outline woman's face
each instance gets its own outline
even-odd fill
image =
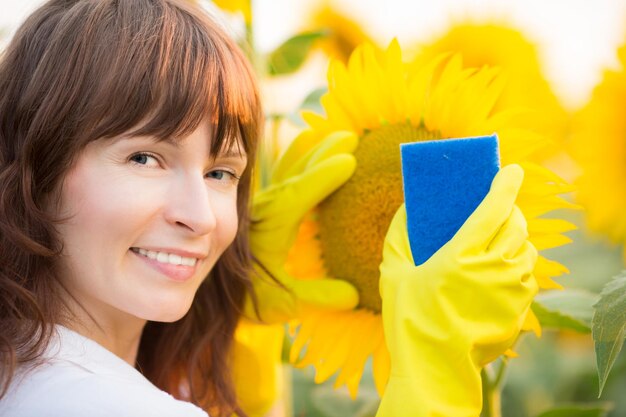
[[[90,143],[79,156],[76,164],[64,181],[61,193],[61,214],[72,216],[58,227],[64,246],[61,262],[61,279],[73,297],[92,315],[105,317],[129,315],[146,320],[170,322],[179,319],[188,311],[196,291],[219,257],[234,239],[237,231],[237,178],[241,176],[247,163],[245,154],[222,154],[213,159],[210,154],[211,129],[207,122],[203,122],[193,133],[179,141],[158,141],[150,137],[105,139]]]

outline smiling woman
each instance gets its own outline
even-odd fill
[[[239,412],[227,368],[227,356],[249,282],[250,257],[247,236],[251,171],[262,115],[255,79],[241,51],[206,14],[181,0],[51,0],[30,16],[16,34],[0,62],[0,415],[97,415],[137,415],[205,415],[200,409],[169,397],[154,386],[221,416]]]

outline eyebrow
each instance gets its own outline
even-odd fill
[[[230,158],[246,158],[247,156],[245,152],[243,153],[236,151],[235,151],[231,149],[225,152],[220,152],[217,156],[217,157]]]
[[[169,137],[167,138],[161,139],[157,137],[152,137],[151,140],[156,143],[164,143],[172,146],[177,149],[180,149],[181,145],[180,145],[179,141],[175,140],[174,139]]]
[[[241,148],[238,145],[236,149],[234,147],[230,146],[228,150],[224,152],[219,152],[214,158],[247,158],[246,152],[241,152],[237,150],[237,149]],[[181,146],[180,141],[173,138],[166,138],[164,139],[157,139],[156,141],[157,143],[162,142],[170,145],[179,150]]]
[[[240,146],[235,147],[230,145],[227,150],[218,152],[215,158],[233,158],[238,159],[242,158],[244,159],[248,159],[248,155],[244,152],[239,152]],[[166,138],[159,141],[164,142],[173,146],[177,149],[181,148],[180,142],[175,139],[171,138]]]

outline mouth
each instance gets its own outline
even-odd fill
[[[130,250],[139,255],[165,265],[180,265],[190,267],[194,267],[199,258],[183,256],[177,254],[160,251],[156,251],[144,249],[143,248],[131,247]]]

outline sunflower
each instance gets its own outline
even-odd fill
[[[331,58],[340,60],[346,62],[350,55],[357,46],[365,42],[373,43],[371,36],[365,31],[364,27],[354,20],[326,3],[324,3],[312,13],[305,25],[305,30],[323,30],[327,34],[318,42],[318,46]]]
[[[464,65],[470,68],[479,68],[485,65],[502,69],[503,76],[507,78],[507,83],[494,106],[495,111],[516,106],[526,107],[538,110],[537,115],[528,121],[532,127],[553,141],[553,145],[545,147],[543,152],[537,155],[541,159],[548,157],[562,149],[563,142],[568,130],[569,116],[552,90],[542,71],[537,48],[522,32],[504,23],[493,22],[489,23],[461,22],[455,24],[442,36],[423,46],[415,64],[419,65],[443,53],[450,52],[462,54]]]
[[[586,209],[586,221],[590,230],[605,235],[614,243],[623,245],[626,241],[626,123],[623,113],[624,103],[626,103],[626,44],[617,51],[621,68],[617,70],[605,70],[602,81],[595,88],[587,105],[575,115],[573,127],[572,144],[572,153],[583,171],[577,182],[577,199]],[[623,253],[626,260],[626,247]]]
[[[361,303],[357,310],[346,312],[308,312],[294,328],[294,340],[289,359],[298,366],[313,365],[316,369],[316,381],[321,382],[337,373],[336,386],[347,385],[352,397],[356,395],[365,362],[372,355],[375,386],[382,394],[389,372],[389,359],[384,340],[380,313],[381,301],[378,292],[378,267],[381,261],[384,236],[394,213],[402,201],[399,142],[475,136],[498,132],[502,165],[518,163],[525,168],[525,179],[517,201],[528,222],[530,240],[540,251],[570,242],[562,233],[573,229],[573,225],[563,220],[539,218],[550,210],[574,206],[557,195],[571,191],[571,186],[550,171],[528,160],[547,143],[543,136],[524,127],[532,115],[528,111],[509,108],[493,110],[506,84],[499,70],[486,67],[475,69],[464,68],[460,54],[439,56],[418,67],[403,64],[399,43],[395,39],[385,51],[379,52],[368,43],[358,47],[350,57],[347,66],[338,61],[331,62],[328,73],[328,93],[321,99],[325,114],[304,113],[303,117],[309,127],[305,133],[312,147],[330,133],[341,130],[354,131],[360,138],[355,155],[358,161],[356,173],[343,187],[328,198],[311,215],[302,229],[307,238],[300,239],[290,254],[289,262],[292,272],[310,279],[327,274],[351,281],[359,290]],[[540,256],[534,272],[541,288],[561,288],[552,278],[568,271],[563,265]],[[524,329],[540,332],[539,324],[532,311],[527,317]],[[315,270],[303,271],[302,265],[313,265]]]

